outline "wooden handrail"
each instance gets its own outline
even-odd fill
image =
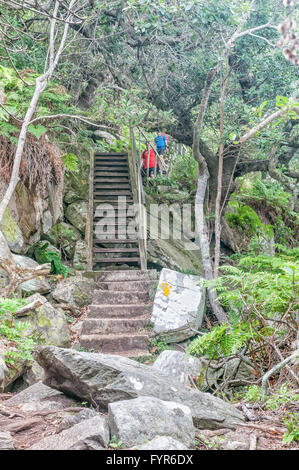
[[[140,258],[141,269],[146,271],[147,267],[147,262],[146,241],[147,237],[146,228],[146,220],[145,195],[142,180],[140,167],[140,163],[136,147],[135,137],[134,133],[133,128],[130,128],[130,148],[128,154],[128,158],[130,175],[133,198],[134,203],[138,208],[138,213],[139,235],[138,239]]]

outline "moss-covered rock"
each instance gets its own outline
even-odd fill
[[[49,242],[45,240],[43,242],[42,240],[33,245],[33,253],[35,258],[38,263],[43,263],[45,262],[44,257],[41,253],[53,252],[57,253],[60,257],[60,251],[54,246]]]
[[[82,202],[76,202],[69,205],[66,210],[65,215],[65,216],[70,223],[75,227],[84,235],[85,233],[88,209],[88,203],[84,201],[80,201]]]
[[[53,226],[47,233],[42,236],[42,239],[49,241],[53,245],[61,249],[62,253],[66,255],[70,259],[72,259],[74,255],[76,242],[81,239],[81,234],[76,228],[69,224],[64,222],[60,222]]]
[[[70,346],[70,337],[67,320],[64,311],[59,308],[54,308],[48,301],[44,302],[44,297],[39,296],[40,300],[44,303],[42,305],[25,316],[18,318],[17,322],[21,322],[31,325],[24,330],[24,334],[30,334],[34,332],[42,338],[44,344],[49,345],[53,345],[66,348]],[[28,299],[30,302],[39,297],[38,294]]]
[[[95,287],[95,282],[91,279],[85,278],[78,274],[79,275],[75,276],[61,280],[57,285],[55,289],[52,293],[52,297],[58,302],[70,304],[76,307],[83,307],[92,303],[93,294]]]
[[[83,240],[80,240],[76,243],[74,256],[73,261],[73,268],[77,270],[86,270],[87,266],[88,252],[88,247],[87,243]]]
[[[87,198],[87,196],[84,192],[84,194],[79,193],[76,191],[72,189],[70,189],[65,195],[63,200],[65,204],[70,204],[84,200],[88,199]]]
[[[24,239],[21,230],[19,226],[12,217],[10,208],[8,206],[5,210],[0,226],[3,233],[5,237],[9,247],[13,252],[18,253],[22,253],[25,245]]]

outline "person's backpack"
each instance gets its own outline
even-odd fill
[[[165,147],[167,142],[166,137],[161,135],[160,137],[159,135],[154,139],[156,144],[157,148],[160,148]]]

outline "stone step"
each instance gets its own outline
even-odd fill
[[[113,305],[126,304],[139,304],[145,302],[149,302],[149,295],[147,291],[142,292],[122,292],[112,291],[95,290],[93,297],[93,304],[109,304]]]
[[[151,302],[146,303],[131,305],[126,304],[120,305],[97,305],[93,304],[89,305],[88,310],[88,319],[95,318],[127,318],[131,317],[135,318],[141,316],[148,316],[152,311],[153,303]]]
[[[114,355],[116,355],[126,357],[129,359],[133,359],[142,358],[144,362],[144,360],[151,360],[152,358],[152,356],[148,349],[146,350],[138,350],[124,351],[120,351],[114,352],[114,351],[109,354]]]
[[[119,291],[132,292],[137,292],[144,291],[142,292],[148,291],[149,288],[153,285],[154,281],[152,280],[141,280],[135,281],[137,280],[133,281],[118,281],[102,282],[98,282],[96,285],[99,290],[110,291],[116,291],[121,292]]]
[[[149,318],[139,318],[131,317],[133,318],[93,319],[88,318],[83,322],[82,333],[83,336],[88,335],[103,335],[114,334],[137,333],[141,333],[145,326],[149,325]]]
[[[127,270],[113,271],[105,270],[97,272],[92,273],[92,277],[93,277],[95,281],[105,282],[116,281],[123,281],[154,280],[158,280],[158,274],[156,270],[149,270],[143,271],[136,269],[132,270]],[[87,273],[88,277],[91,276]]]
[[[82,335],[80,339],[80,345],[86,349],[91,349],[96,350],[101,353],[116,353],[122,354],[123,351],[127,352],[131,350],[147,350],[149,345],[149,339],[148,335],[142,334],[133,334],[111,335],[98,335],[95,334],[91,335]]]

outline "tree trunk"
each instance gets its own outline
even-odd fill
[[[220,260],[220,248],[221,226],[221,216],[222,212],[221,207],[222,192],[223,170],[224,140],[223,142],[224,124],[224,111],[225,97],[226,89],[230,71],[228,61],[227,59],[226,64],[226,72],[224,80],[221,80],[220,107],[220,140],[219,151],[218,166],[217,187],[217,191],[215,203],[215,244],[214,267],[214,277],[217,278],[218,276],[218,271]]]
[[[209,173],[207,163],[200,150],[200,133],[210,94],[212,85],[217,73],[216,67],[209,72],[205,86],[198,116],[194,126],[193,149],[194,157],[198,163],[198,182],[195,202],[196,236],[196,240],[200,247],[203,266],[206,281],[207,280],[213,280],[213,274],[212,261],[210,253],[210,247],[207,223],[205,218],[204,209],[204,203],[206,194],[206,190],[209,177]],[[208,294],[211,307],[220,324],[229,320],[217,299],[216,289],[208,288]]]

